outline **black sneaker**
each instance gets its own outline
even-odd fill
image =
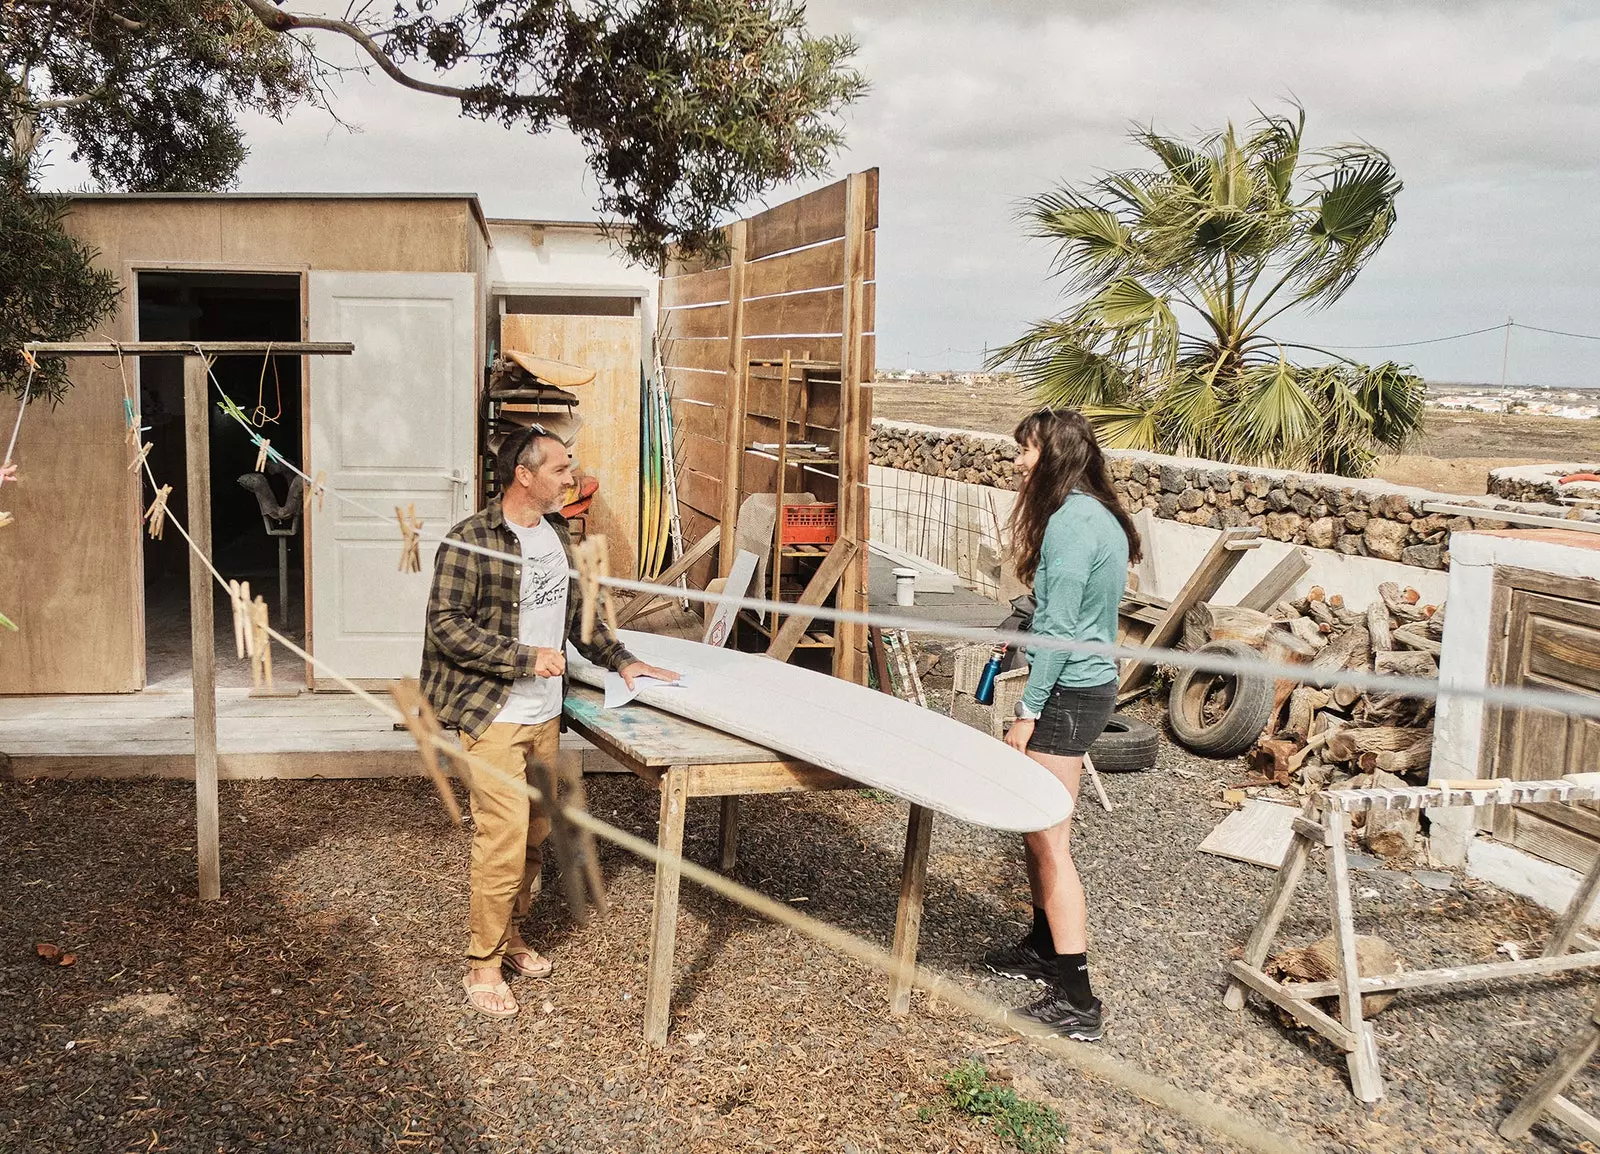
[[[1047,958],[1034,948],[1026,939],[1014,945],[995,948],[984,955],[983,962],[987,969],[998,976],[1014,979],[1035,981],[1047,984],[1053,981],[1055,974],[1055,962],[1053,957]]]
[[[1076,1007],[1059,991],[1053,989],[1036,1001],[1011,1013],[1007,1016],[1035,1027],[1043,1027],[1047,1035],[1053,1037],[1064,1037],[1079,1041],[1091,1042],[1101,1040],[1104,1031],[1102,1002],[1095,998],[1087,1009]]]

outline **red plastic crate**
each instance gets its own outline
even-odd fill
[[[784,504],[780,526],[780,544],[832,544],[838,539],[838,512],[836,503]]]

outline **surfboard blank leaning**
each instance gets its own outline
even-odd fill
[[[1070,816],[1073,801],[1063,784],[1042,766],[994,738],[953,719],[854,683],[766,658],[666,636],[623,629],[620,639],[643,661],[687,675],[683,687],[652,686],[641,691],[638,701],[776,750],[969,823],[1006,831],[1026,832],[1049,828]],[[586,684],[603,689],[604,671],[568,648],[568,674]]]

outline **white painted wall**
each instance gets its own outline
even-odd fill
[[[950,568],[977,590],[996,596],[998,575],[995,566],[1000,555],[999,536],[1015,502],[1015,492],[874,465],[870,468],[872,537]],[[1299,546],[1312,563],[1309,571],[1291,592],[1291,599],[1316,585],[1343,596],[1349,605],[1359,608],[1378,598],[1377,585],[1388,580],[1417,589],[1425,603],[1443,603],[1447,592],[1448,573],[1398,563]],[[1147,550],[1151,560],[1143,590],[1168,599],[1176,594],[1222,531],[1151,517],[1140,522],[1153,526],[1153,540]],[[1295,546],[1270,540],[1246,554],[1219,593],[1218,601],[1233,603],[1243,596]]]
[[[631,296],[639,299],[643,336],[641,346],[648,373],[653,374],[653,337],[656,330],[657,276],[652,269],[630,263],[610,238],[596,224],[580,222],[547,222],[495,219],[488,222],[492,245],[489,252],[488,291],[491,299],[497,296],[549,295]]]

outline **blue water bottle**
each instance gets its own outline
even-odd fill
[[[987,706],[993,704],[995,682],[1009,647],[1002,643],[994,646],[991,656],[982,671],[975,693],[975,700],[978,704]]]

